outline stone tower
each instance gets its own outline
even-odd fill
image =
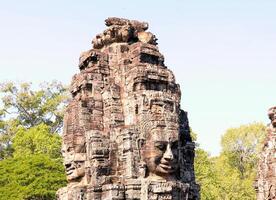
[[[59,189],[56,196],[60,200],[155,200],[159,199],[166,200],[174,199],[179,200],[194,200],[199,199],[199,186],[195,183],[194,166],[194,151],[195,145],[192,141],[186,112],[180,109],[180,87],[175,82],[174,74],[164,65],[164,58],[158,49],[155,35],[147,31],[148,23],[118,18],[109,18],[105,20],[107,27],[101,34],[96,35],[92,42],[94,48],[81,54],[79,62],[80,72],[73,77],[71,88],[72,99],[67,108],[64,120],[64,129],[62,150],[68,183],[67,187]]]
[[[275,200],[276,198],[276,106],[271,108],[268,111],[268,116],[271,121],[267,128],[267,133],[263,147],[260,157],[260,162],[259,160],[257,179],[256,184],[257,196],[257,200]]]

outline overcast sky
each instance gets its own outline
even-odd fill
[[[165,56],[165,63],[175,74],[182,91],[182,108],[189,112],[190,126],[197,133],[201,147],[208,151],[213,155],[217,155],[220,151],[220,138],[227,128],[254,122],[268,123],[267,112],[268,108],[276,105],[276,0],[196,0],[192,1],[184,0],[142,0],[136,1],[118,0],[114,1],[110,0],[86,1],[60,0],[34,1],[30,0],[18,1],[9,0],[0,2],[0,81],[30,81],[36,84],[44,81],[59,80],[68,85],[73,74],[78,72],[77,64],[80,53],[91,48],[91,41],[95,34],[102,32],[105,27],[104,22],[105,18],[112,16],[121,17],[149,22],[151,31],[157,36],[160,50]]]

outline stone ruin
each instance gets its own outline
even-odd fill
[[[179,85],[175,83],[175,78],[172,72],[164,65],[164,56],[158,51],[156,36],[147,31],[148,23],[118,18],[109,18],[105,20],[107,28],[103,33],[96,35],[92,42],[93,48],[81,54],[79,61],[80,72],[73,77],[70,91],[72,95],[72,99],[68,105],[64,119],[64,129],[62,150],[68,183],[67,187],[59,189],[57,193],[57,200],[162,200],[194,200],[199,199],[199,186],[195,183],[194,166],[194,151],[195,145],[192,141],[186,112],[180,109],[180,98],[181,94]]]
[[[257,200],[275,200],[276,198],[276,106],[271,108],[268,111],[268,116],[271,121],[267,128],[267,134],[265,139],[264,144],[260,157],[258,168],[257,178],[256,185],[257,196]]]

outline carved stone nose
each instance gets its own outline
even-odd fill
[[[165,158],[163,159],[169,160],[173,160],[174,158],[174,156],[172,152],[170,144],[168,144],[165,152],[163,157]]]

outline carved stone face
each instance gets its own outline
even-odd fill
[[[269,117],[273,126],[276,127],[276,107],[273,107],[269,109],[268,114]]]
[[[70,182],[79,182],[81,178],[85,175],[85,167],[86,153],[76,153],[70,148],[67,149],[62,151],[64,158],[64,164],[67,177],[67,180]]]
[[[161,177],[168,180],[175,179],[176,172],[178,169],[178,138],[176,133],[166,132],[160,128],[152,131],[148,136],[144,142],[141,147],[141,156],[147,167],[148,172],[148,176],[156,176]]]

